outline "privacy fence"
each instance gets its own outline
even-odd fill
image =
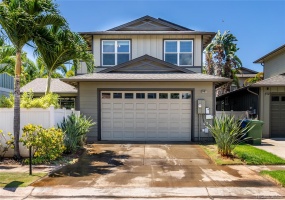
[[[21,135],[22,133],[22,129],[25,125],[30,124],[40,125],[45,128],[57,127],[57,123],[58,124],[63,121],[63,119],[70,115],[74,113],[79,116],[80,112],[80,111],[69,110],[65,109],[56,109],[52,106],[49,108],[45,109],[39,108],[35,108],[27,109],[21,108],[20,123]],[[7,137],[7,133],[13,133],[14,111],[12,108],[0,108],[0,130],[3,130],[3,132]],[[26,148],[21,145],[20,144],[20,148],[22,156],[28,156],[28,152]],[[13,150],[9,150],[9,152],[5,155],[9,156],[13,155]],[[1,141],[2,144],[5,141]]]

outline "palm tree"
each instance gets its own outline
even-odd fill
[[[218,31],[212,41],[205,49],[206,58],[206,62],[207,66],[206,65],[206,70],[208,74],[220,76],[233,79],[236,85],[239,87],[238,80],[236,73],[239,71],[242,64],[241,60],[237,57],[236,53],[239,49],[236,44],[237,40],[235,36],[234,35],[229,33],[229,31],[225,31],[222,35],[220,31]],[[230,85],[230,84],[226,85],[227,91]]]
[[[42,41],[48,43],[48,41],[51,45],[53,41],[51,37],[49,37],[48,32],[46,27],[52,25],[56,25],[61,26],[65,24],[65,20],[60,16],[57,10],[55,5],[52,0],[31,0],[27,1],[19,0],[2,0],[0,4],[0,24],[4,30],[9,39],[13,45],[16,51],[16,55],[14,91],[14,159],[20,159],[21,157],[19,147],[20,121],[20,86],[21,64],[22,63],[21,56],[23,46],[32,40]]]
[[[50,48],[46,48],[47,44],[40,42],[36,41],[37,49],[36,51],[40,58],[44,63],[48,73],[47,74],[48,79],[47,80],[46,94],[50,92],[50,86],[52,74],[57,70],[62,68],[62,66],[68,62],[72,61],[75,66],[78,67],[79,61],[83,61],[87,64],[88,72],[92,72],[94,68],[94,59],[92,54],[88,52],[88,47],[86,41],[78,34],[71,31],[67,29],[60,29],[56,27],[51,27],[49,30],[51,34],[57,42],[53,45],[49,45]]]
[[[260,72],[256,74],[255,77],[249,78],[244,81],[244,85],[247,86],[248,86],[259,81],[263,80],[264,74],[263,72]]]

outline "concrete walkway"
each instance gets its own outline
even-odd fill
[[[285,159],[285,138],[272,138],[268,139],[263,139],[261,145],[255,145],[255,147],[269,152],[274,154],[284,159]]]

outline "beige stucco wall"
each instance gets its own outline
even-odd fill
[[[95,60],[95,66],[101,66],[101,40],[108,39],[122,39],[131,40],[131,60],[144,55],[147,54],[156,58],[163,60],[163,46],[164,40],[171,39],[194,39],[193,47],[194,61],[194,66],[201,66],[202,56],[201,42],[202,42],[200,35],[93,35],[93,52]],[[193,69],[196,70],[198,69]]]
[[[285,94],[285,87],[261,87],[260,90],[260,114],[259,119],[263,121],[264,122],[263,129],[263,133],[262,135],[265,139],[266,138],[270,137],[270,109],[271,99],[271,95],[278,94]]]
[[[97,114],[98,108],[97,101],[97,88],[118,88],[118,90],[123,89],[130,88],[134,88],[134,90],[138,88],[142,89],[143,88],[152,88],[156,89],[163,88],[171,89],[180,88],[185,88],[185,90],[190,89],[194,89],[194,93],[195,99],[194,108],[191,109],[195,112],[194,121],[194,136],[198,138],[198,119],[196,103],[197,105],[197,99],[205,99],[206,103],[206,107],[210,107],[210,114],[214,114],[215,110],[213,99],[213,82],[80,82],[79,87],[80,100],[79,98],[80,106],[80,110],[82,114],[89,116],[97,123]],[[98,129],[97,124],[91,131],[88,136],[88,140],[97,140]],[[201,137],[208,137],[211,135],[201,133]],[[206,90],[208,93],[202,93],[201,90]]]
[[[267,61],[265,61],[264,66],[264,77],[265,79],[273,76],[281,74],[281,73],[285,73],[285,50],[284,52],[277,55],[271,58]]]

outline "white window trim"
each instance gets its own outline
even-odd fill
[[[175,54],[173,53],[177,54],[177,66],[193,66],[194,63],[193,62],[194,61],[193,46],[194,41],[192,40],[177,40],[173,39],[175,40],[164,40],[164,61],[166,60],[165,57],[166,54],[172,54],[170,53]],[[180,65],[180,61],[179,57],[180,53],[183,54],[183,53],[188,54],[192,54],[192,61],[192,65]],[[186,41],[191,41],[192,46],[191,49],[192,47],[192,52],[180,52],[180,42],[183,41],[181,42]],[[166,52],[166,42],[167,42],[171,41],[169,42],[173,41],[171,42],[176,41],[177,43],[177,52]]]
[[[131,45],[131,41],[129,40],[102,40],[101,45],[101,60],[102,66],[113,66],[118,65],[117,62],[117,55],[120,54],[127,54],[128,52],[129,56],[129,60],[130,60],[131,52],[130,53]],[[129,51],[127,52],[117,52],[117,45],[118,41],[128,41],[129,43]],[[110,54],[115,54],[115,64],[113,65],[104,65],[103,62],[104,64],[103,59],[103,54]],[[106,41],[116,42],[115,43],[115,52],[106,52],[104,53],[103,50],[103,43]]]

